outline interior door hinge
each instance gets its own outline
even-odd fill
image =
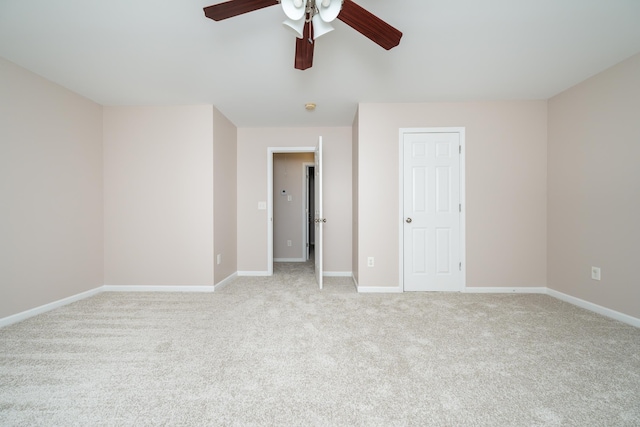
[[[459,204],[459,211],[461,214],[461,204]]]
[[[461,154],[461,145],[459,145],[459,154]]]
[[[462,264],[460,261],[459,266],[459,271],[463,270],[462,269]]]

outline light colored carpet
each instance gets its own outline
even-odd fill
[[[309,264],[277,264],[274,278],[240,278],[216,294],[170,293],[105,293],[0,329],[0,425],[7,426],[279,425],[366,426],[421,425],[450,426],[640,426],[640,330],[542,295],[492,295],[425,293],[358,295],[349,279],[329,278],[323,292],[316,288]]]

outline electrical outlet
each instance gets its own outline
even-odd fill
[[[370,267],[374,267],[375,263],[374,265],[374,257],[368,257],[367,262],[367,266]]]
[[[221,254],[218,254],[216,258],[216,261],[219,266],[221,263]]]
[[[594,280],[600,281],[601,279],[601,269],[598,267],[593,267],[592,265],[591,270],[591,278]]]
[[[291,240],[287,240],[287,246],[290,247],[292,246],[292,242]]]

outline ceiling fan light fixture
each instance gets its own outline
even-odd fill
[[[316,39],[329,32],[333,31],[334,27],[330,23],[326,22],[318,15],[314,15],[312,19],[313,27],[313,38]]]
[[[305,20],[303,17],[302,19],[296,20],[286,19],[283,23],[284,26],[290,29],[295,33],[297,38],[303,38],[303,33],[305,24]]]
[[[334,29],[330,24],[333,20],[338,19],[375,43],[387,50],[394,48],[399,44],[403,33],[387,23],[351,0],[229,0],[202,8],[206,17],[215,21],[219,21],[280,4],[288,19],[283,24],[296,33],[294,69],[305,70],[312,67],[314,50],[314,32],[316,37],[321,36]]]
[[[282,7],[285,14],[290,20],[295,21],[304,18],[305,14],[306,14],[307,0],[281,0]]]
[[[323,21],[329,23],[336,19],[340,12],[342,8],[342,0],[322,0],[317,6],[318,12]]]

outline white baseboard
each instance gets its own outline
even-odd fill
[[[640,328],[640,319],[616,311],[578,298],[547,288],[547,294],[553,297],[571,304],[622,322]]]
[[[306,262],[306,260],[302,258],[274,258],[273,262]]]
[[[358,293],[402,293],[403,291],[401,287],[389,287],[367,286],[369,287],[361,286],[357,286],[357,289]]]
[[[102,291],[107,292],[214,292],[214,286],[207,285],[197,286],[172,286],[140,285],[106,285],[102,287]]]
[[[232,274],[215,285],[214,286],[215,291],[218,291],[225,287],[238,277],[237,273]]]
[[[353,277],[352,272],[340,272],[324,271],[323,274],[324,277]]]
[[[93,296],[102,292],[102,286],[65,298],[28,310],[9,316],[0,319],[0,327],[2,327],[25,320],[29,318],[52,310],[77,301]]]
[[[252,277],[256,277],[271,276],[268,271],[238,271],[237,274],[238,277],[245,276]]]
[[[468,293],[508,293],[531,294],[545,294],[560,300],[596,313],[622,322],[636,327],[640,327],[640,319],[634,317],[569,295],[560,292],[546,287],[521,287],[517,288],[501,287],[466,287],[463,292]]]
[[[510,293],[533,294],[547,294],[547,287],[467,287],[461,292],[468,293]]]
[[[254,271],[252,272],[237,272],[224,279],[214,286],[125,286],[107,285],[96,288],[6,317],[0,319],[0,327],[7,326],[60,307],[108,291],[121,292],[213,292],[226,286],[239,276],[269,276],[268,272]],[[466,287],[463,292],[468,293],[514,293],[545,294],[571,304],[636,327],[640,327],[640,319],[545,287],[526,287],[520,288],[498,287]],[[325,276],[351,277],[358,293],[403,293],[402,287],[390,287],[360,286],[351,272],[326,272]]]

